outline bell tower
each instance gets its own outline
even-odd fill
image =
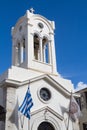
[[[13,47],[12,56],[12,64],[13,66],[17,66],[22,67],[28,69],[32,69],[38,71],[45,72],[43,73],[57,74],[56,63],[55,51],[54,34],[55,24],[54,26],[54,21],[50,21],[44,17],[40,15],[36,14],[34,14],[34,10],[32,9],[28,10],[27,10],[25,15],[19,19],[15,26],[13,27],[12,28],[12,38],[13,42],[12,49]]]

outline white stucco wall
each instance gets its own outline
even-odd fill
[[[35,117],[36,121],[37,119],[42,118],[42,122],[44,119],[44,115],[43,113],[45,112],[42,112],[42,117],[39,112],[40,111],[42,110],[40,109],[47,107],[51,109],[53,110],[51,111],[53,111],[62,117],[63,119],[60,120],[57,115],[55,117],[55,113],[53,116],[56,121],[57,121],[57,117],[59,121],[59,125],[61,121],[61,125],[62,123],[61,129],[62,130],[62,129],[65,130],[68,123],[68,116],[66,111],[67,111],[69,107],[69,103],[70,99],[65,96],[53,86],[42,79],[43,80],[39,80],[30,84],[30,90],[32,97],[34,105],[31,109],[31,119],[30,121],[31,127],[34,127],[31,125],[34,125],[33,122],[34,124],[34,119]],[[18,106],[20,106],[23,100],[28,87],[28,83],[27,85],[19,87],[16,91],[16,95],[18,102]],[[40,88],[43,88],[41,87],[45,87],[49,89],[51,93],[52,97],[51,98],[48,102],[45,102],[41,99],[40,98],[39,92]],[[28,130],[28,119],[27,121],[26,116],[25,118],[24,129]],[[70,130],[72,130],[72,124],[70,120]],[[21,130],[20,118],[19,120],[19,127]],[[49,113],[49,117],[50,117],[51,113]],[[37,113],[36,111],[38,111],[38,115]],[[36,114],[32,114],[34,113],[36,112]],[[39,126],[39,122],[38,120],[38,124]],[[49,118],[47,119],[50,121]],[[33,115],[34,117],[34,118],[33,118]],[[32,130],[34,129],[30,129]],[[41,117],[38,117],[39,116]]]

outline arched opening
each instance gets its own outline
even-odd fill
[[[18,65],[22,64],[25,60],[26,56],[25,58],[26,54],[25,53],[25,39],[23,39],[22,42],[18,42],[17,46],[16,47],[16,51],[17,55],[16,60],[17,58],[17,65]]]
[[[24,62],[26,57],[25,50],[25,39],[23,39],[23,62]]]
[[[46,121],[43,122],[39,125],[38,130],[55,130],[52,124],[48,122],[44,122]]]
[[[34,58],[35,60],[39,60],[40,57],[39,52],[39,38],[37,34],[34,34]]]
[[[49,63],[49,50],[48,39],[45,37],[43,37],[42,44],[43,56],[43,62],[48,63]]]

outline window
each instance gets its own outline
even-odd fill
[[[5,118],[6,112],[5,108],[0,105],[0,121],[5,121]]]
[[[81,111],[81,101],[80,96],[79,98],[75,98],[80,108]]]
[[[86,103],[87,105],[87,92],[85,92]]]
[[[87,108],[86,107],[86,99],[84,91],[82,94],[81,92],[81,109]]]
[[[83,123],[83,130],[87,130],[87,123]]]
[[[50,100],[51,96],[51,94],[50,90],[44,87],[45,88],[41,88],[40,90],[40,94],[41,100],[42,98],[45,102],[46,101]]]

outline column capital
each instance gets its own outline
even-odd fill
[[[48,42],[52,42],[51,38],[49,41],[48,39]]]
[[[40,36],[39,38],[42,40],[44,38]]]

